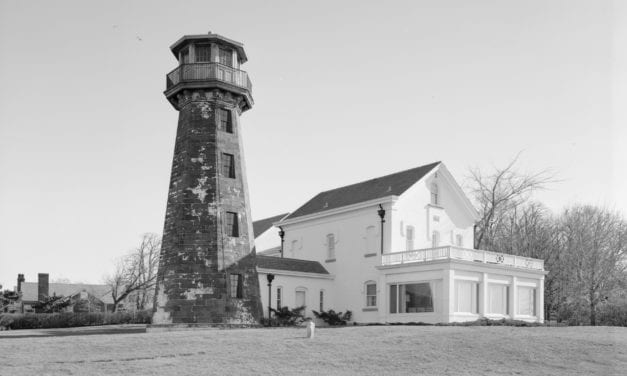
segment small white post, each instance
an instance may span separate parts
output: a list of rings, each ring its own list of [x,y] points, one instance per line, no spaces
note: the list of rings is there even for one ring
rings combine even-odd
[[[309,320],[306,325],[306,334],[307,338],[314,338],[315,326],[315,322],[314,324],[313,320]]]

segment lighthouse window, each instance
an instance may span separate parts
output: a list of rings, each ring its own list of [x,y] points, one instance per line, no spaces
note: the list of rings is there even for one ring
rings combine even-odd
[[[239,237],[239,235],[238,214],[233,212],[226,212],[226,232],[228,236],[235,237]]]
[[[211,62],[210,57],[211,49],[210,45],[200,45],[196,47],[196,61],[199,62]]]
[[[181,51],[181,64],[188,64],[190,61],[190,56],[189,51],[187,48]]]
[[[220,129],[229,133],[233,133],[233,129],[231,119],[231,113],[229,110],[220,108],[217,113],[218,117],[218,123],[219,129]]]
[[[233,66],[232,57],[232,51],[227,49],[220,48],[219,51],[219,63],[223,65],[225,65],[231,67]]]
[[[231,178],[235,178],[235,168],[234,155],[226,153],[223,153],[223,176],[225,176]]]
[[[231,298],[242,298],[242,275],[240,274],[231,274],[230,277],[230,292]]]

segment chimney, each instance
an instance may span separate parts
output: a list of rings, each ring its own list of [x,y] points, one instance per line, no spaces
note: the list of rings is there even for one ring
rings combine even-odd
[[[49,296],[49,275],[46,273],[39,273],[38,276],[38,300],[42,302],[45,298]]]
[[[22,292],[21,291],[22,283],[26,281],[25,280],[24,274],[18,274],[17,283],[17,292],[18,294]]]

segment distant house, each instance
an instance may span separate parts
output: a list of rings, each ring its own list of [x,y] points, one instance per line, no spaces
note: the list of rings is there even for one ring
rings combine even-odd
[[[474,320],[483,317],[494,319],[504,318],[543,322],[544,271],[543,260],[475,249],[473,228],[479,215],[444,164],[437,162],[320,193],[286,216],[282,215],[257,222],[263,232],[255,232],[259,281],[265,315],[269,306],[306,306],[306,315],[311,317],[311,310],[353,311],[353,321],[366,323],[405,322],[454,322]],[[284,232],[283,253],[278,233],[279,226]],[[269,274],[274,275],[271,290],[267,287]]]
[[[76,312],[103,312],[112,310],[113,304],[109,286],[105,285],[70,283],[49,283],[49,275],[45,273],[38,273],[38,282],[26,282],[23,274],[18,274],[18,283],[15,290],[20,296],[20,300],[9,309],[13,311],[31,312],[35,312],[35,306],[37,302],[42,301],[45,297],[60,296],[70,300],[69,306],[65,308],[65,311]]]

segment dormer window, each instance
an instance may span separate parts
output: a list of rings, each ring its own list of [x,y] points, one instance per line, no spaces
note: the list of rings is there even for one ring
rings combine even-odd
[[[233,66],[232,51],[228,49],[223,48],[219,48],[219,63],[223,65],[225,65],[231,67]]]
[[[432,183],[430,188],[431,192],[431,204],[434,205],[439,205],[438,186],[436,183]]]

